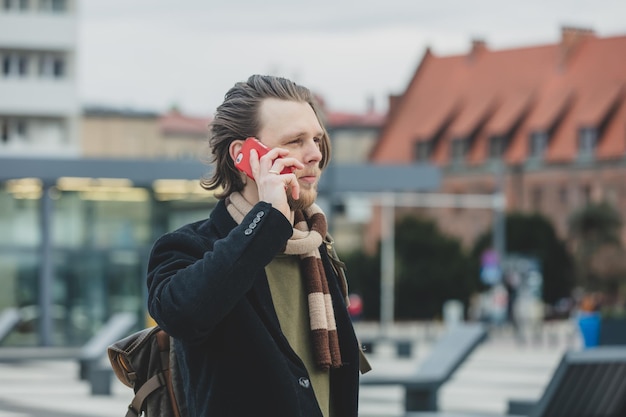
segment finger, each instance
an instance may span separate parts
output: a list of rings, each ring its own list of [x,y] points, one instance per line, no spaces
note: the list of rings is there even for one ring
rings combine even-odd
[[[260,163],[257,151],[255,149],[251,149],[249,159],[250,167],[254,177],[257,178],[259,173],[260,167]]]
[[[291,178],[289,183],[291,187],[291,194],[293,199],[295,200],[299,199],[299,195],[300,187],[296,177],[294,174],[289,175]]]
[[[278,158],[274,160],[272,166],[271,164],[271,169],[275,171],[282,172],[286,168],[291,168],[290,172],[293,172],[294,169],[302,169],[305,167],[303,163],[298,160],[294,158]]]

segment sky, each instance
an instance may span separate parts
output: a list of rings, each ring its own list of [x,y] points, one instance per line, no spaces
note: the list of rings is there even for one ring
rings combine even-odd
[[[473,39],[484,40],[490,49],[496,50],[558,43],[563,25],[592,29],[601,37],[626,35],[626,0],[358,0],[322,0],[303,2],[296,0],[79,0],[78,50],[77,55],[80,104],[165,112],[174,105],[189,115],[211,116],[230,87],[254,73],[284,76],[308,87],[323,98],[328,108],[334,111],[365,112],[371,102],[377,111],[386,112],[389,94],[402,94],[428,47],[437,56],[467,54]]]

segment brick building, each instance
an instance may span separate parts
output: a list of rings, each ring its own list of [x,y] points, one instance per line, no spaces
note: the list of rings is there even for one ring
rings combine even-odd
[[[442,193],[494,193],[500,175],[507,201],[507,211],[539,212],[550,218],[561,236],[566,238],[568,217],[575,210],[592,201],[607,201],[623,213],[626,209],[626,36],[600,38],[591,30],[566,27],[562,29],[560,43],[501,50],[490,50],[484,41],[474,41],[468,54],[440,57],[427,49],[403,95],[391,98],[388,121],[370,158],[375,163],[431,163],[441,168],[443,176]],[[493,214],[488,210],[466,209],[429,209],[428,215],[433,216],[444,231],[460,237],[465,245],[471,245],[475,238],[491,226]],[[377,235],[376,221],[367,233]],[[626,242],[626,226],[621,239]]]

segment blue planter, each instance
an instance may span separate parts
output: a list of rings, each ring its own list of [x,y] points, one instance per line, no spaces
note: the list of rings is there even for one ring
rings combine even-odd
[[[599,313],[580,313],[578,320],[578,325],[582,335],[585,349],[586,348],[594,347],[598,346],[600,330],[601,319]]]

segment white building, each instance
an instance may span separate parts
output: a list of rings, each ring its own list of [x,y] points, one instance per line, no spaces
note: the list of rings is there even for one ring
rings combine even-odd
[[[78,23],[77,0],[1,0],[0,7],[0,155],[52,156],[79,156],[78,126],[80,109],[77,87],[77,63]]]

